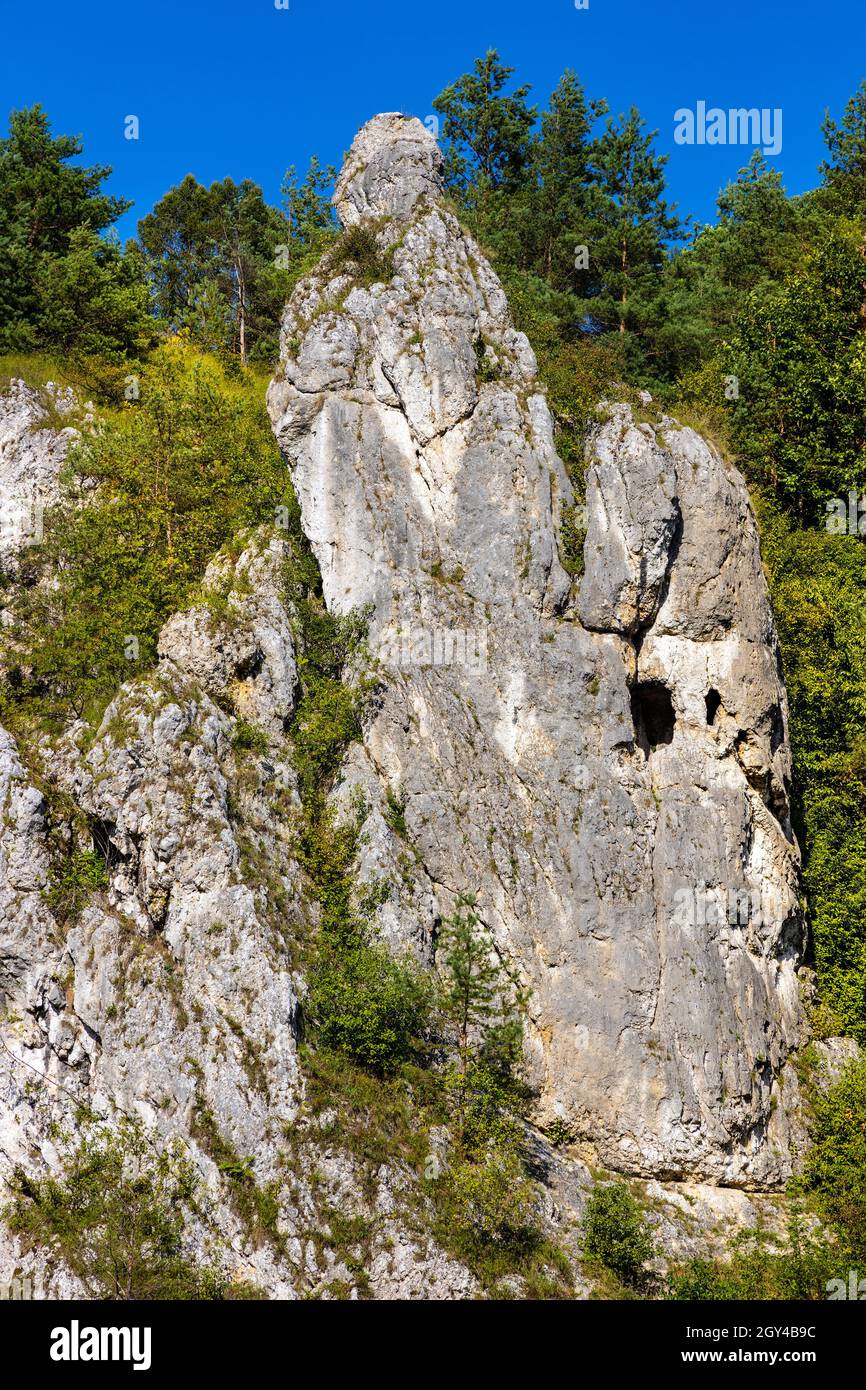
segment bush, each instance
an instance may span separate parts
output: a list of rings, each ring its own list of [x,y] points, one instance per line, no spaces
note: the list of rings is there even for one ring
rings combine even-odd
[[[644,1266],[654,1253],[654,1246],[648,1229],[644,1221],[640,1205],[624,1182],[616,1182],[596,1187],[590,1196],[582,1224],[583,1248],[586,1258],[599,1262],[612,1272],[626,1287],[639,1288],[645,1280]]]
[[[348,1056],[379,1075],[393,1071],[396,1065],[412,1055],[417,1037],[423,1032],[429,1017],[431,1002],[430,987],[415,965],[395,959],[384,946],[362,944],[341,952],[327,942],[310,976],[307,1010],[321,1045]]]
[[[73,853],[54,873],[48,895],[49,905],[59,921],[65,923],[75,918],[85,907],[94,893],[107,887],[109,881],[104,862],[96,851],[79,851]]]
[[[826,1092],[814,1098],[813,1144],[806,1161],[804,1176],[806,1186],[816,1194],[821,1212],[837,1233],[849,1252],[851,1262],[866,1262],[866,1058],[848,1065],[837,1083]]]
[[[263,755],[268,752],[268,741],[266,733],[258,726],[242,718],[238,717],[232,738],[232,747],[237,751],[247,751]]]
[[[347,230],[339,239],[330,256],[330,269],[335,272],[352,265],[357,268],[357,281],[366,286],[376,283],[386,283],[394,276],[391,254],[379,252],[374,229],[358,225]]]
[[[730,1258],[726,1260],[693,1259],[671,1270],[668,1277],[667,1298],[680,1301],[822,1300],[826,1297],[828,1281],[847,1270],[847,1263],[841,1251],[823,1236],[808,1227],[799,1206],[795,1204],[790,1218],[786,1241],[780,1246],[765,1232],[746,1231],[732,1242]]]
[[[449,1170],[446,1215],[452,1230],[452,1244],[468,1258],[478,1258],[490,1253],[489,1247],[506,1250],[512,1255],[527,1253],[538,1243],[539,1234],[535,1220],[536,1191],[517,1153],[494,1148],[479,1163],[464,1159],[456,1161]]]
[[[59,1176],[35,1180],[18,1168],[13,1177],[14,1200],[4,1213],[8,1226],[26,1248],[38,1248],[62,1260],[82,1283],[90,1298],[116,1300],[172,1299],[179,1300],[223,1298],[227,1283],[218,1272],[202,1268],[189,1258],[185,1236],[187,1220],[194,1208],[199,1182],[196,1171],[180,1145],[154,1147],[138,1122],[123,1118],[113,1129],[106,1125],[92,1126],[78,1147],[64,1155]]]
[[[69,461],[77,475],[99,481],[99,492],[71,490],[65,503],[46,514],[44,547],[32,554],[57,583],[33,585],[18,598],[16,647],[8,658],[18,674],[8,699],[26,703],[53,724],[64,724],[73,714],[96,721],[119,683],[143,671],[155,660],[158,634],[163,622],[193,595],[212,556],[244,527],[275,520],[276,508],[291,501],[291,487],[268,422],[259,384],[248,375],[239,383],[232,382],[214,362],[175,342],[157,352],[140,378],[140,401],[111,416],[94,435],[86,436]]]

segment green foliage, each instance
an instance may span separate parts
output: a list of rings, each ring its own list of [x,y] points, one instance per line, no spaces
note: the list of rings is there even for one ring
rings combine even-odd
[[[798,530],[765,501],[758,507],[764,554],[784,660],[795,770],[797,831],[804,848],[804,868],[826,1031],[849,1032],[866,1043],[866,775],[863,729],[866,721],[866,638],[862,618],[866,579],[866,547],[858,536],[837,536],[822,530]]]
[[[440,1005],[444,1017],[456,1030],[459,1051],[463,1064],[475,1052],[492,1069],[507,1077],[511,1076],[519,1056],[522,1038],[522,1013],[525,1001],[519,988],[496,954],[492,940],[482,925],[472,896],[463,895],[458,898],[454,913],[442,925],[437,943],[441,982]]]
[[[99,854],[94,851],[75,851],[65,858],[53,875],[48,897],[48,903],[57,920],[62,924],[73,920],[79,915],[95,893],[107,887],[108,881],[105,865]]]
[[[627,1288],[640,1289],[646,1280],[645,1267],[654,1254],[654,1245],[640,1205],[626,1183],[619,1181],[595,1187],[587,1203],[582,1225],[583,1249],[586,1258],[599,1263],[612,1272]]]
[[[188,174],[181,184],[170,190],[139,224],[139,240],[158,313],[172,331],[187,329],[203,349],[219,354],[237,353],[243,366],[250,361],[269,361],[276,355],[280,312],[291,288],[289,240],[291,230],[283,214],[266,204],[260,188],[248,179],[236,185],[229,177],[206,188]]]
[[[562,565],[572,577],[578,577],[584,573],[584,546],[586,535],[586,522],[584,509],[573,505],[563,506],[560,533],[560,543],[559,552]]]
[[[792,1207],[784,1240],[773,1237],[765,1230],[744,1232],[732,1241],[729,1258],[722,1260],[694,1258],[670,1269],[667,1282],[667,1298],[680,1301],[822,1300],[826,1298],[828,1281],[847,1270],[846,1258],[839,1248],[811,1226],[800,1205],[796,1202]]]
[[[448,143],[447,164],[449,182],[465,193],[475,188],[482,196],[489,191],[518,182],[530,148],[530,135],[536,112],[525,103],[531,87],[524,85],[509,94],[504,91],[514,70],[502,64],[496,51],[490,49],[484,57],[476,60],[471,71],[451,83],[433,102],[433,107],[443,118],[443,136]]]
[[[816,1194],[821,1214],[835,1231],[854,1265],[866,1261],[866,1059],[848,1064],[837,1084],[813,1097],[812,1146],[807,1155],[804,1176],[806,1187]]]
[[[659,324],[657,349],[658,375],[666,381],[696,370],[719,351],[726,338],[737,328],[741,306],[748,295],[755,294],[758,302],[801,266],[815,238],[821,231],[821,219],[813,199],[787,197],[779,170],[770,168],[758,150],[738,175],[718,196],[716,224],[697,227],[691,242],[667,263],[663,284],[663,321]]]
[[[4,1213],[5,1222],[26,1248],[34,1248],[63,1261],[84,1286],[90,1298],[115,1300],[188,1299],[219,1299],[226,1294],[226,1280],[215,1271],[198,1267],[187,1252],[186,1226],[195,1212],[200,1180],[185,1151],[178,1144],[152,1144],[139,1123],[122,1117],[114,1126],[91,1124],[78,1147],[64,1153],[59,1176],[35,1180],[18,1168],[12,1178],[13,1200]]]
[[[594,158],[597,170],[600,209],[593,225],[591,257],[601,273],[602,289],[589,307],[593,319],[602,330],[613,329],[643,343],[654,326],[655,301],[665,257],[665,241],[680,236],[680,222],[663,197],[665,156],[658,156],[653,149],[654,133],[647,133],[640,113],[633,106],[626,117],[608,118],[606,129],[598,141]],[[632,346],[627,338],[626,351]]]
[[[779,502],[804,524],[825,519],[825,502],[866,486],[866,444],[862,430],[866,408],[866,354],[862,310],[866,287],[861,234],[841,224],[790,278],[766,291],[753,291],[740,305],[737,327],[722,355],[723,369],[738,379],[739,395],[731,407],[731,433],[754,479],[772,489]]]
[[[406,802],[405,797],[398,793],[389,783],[386,788],[386,805],[384,816],[386,822],[393,831],[404,840],[408,840],[408,831],[405,819]]]
[[[84,167],[70,162],[82,154],[82,142],[74,136],[52,136],[47,116],[39,105],[10,114],[8,136],[0,142],[0,352],[27,351],[48,344],[91,352],[97,347],[121,353],[137,343],[143,329],[143,294],[134,258],[128,260],[113,246],[96,235],[110,226],[132,204],[103,194],[100,187],[111,171],[105,166]],[[75,323],[75,305],[81,307],[82,321]]]
[[[345,1054],[358,1064],[380,1074],[394,1070],[398,1062],[411,1058],[428,1021],[431,1001],[429,980],[407,960],[397,960],[385,946],[363,942],[353,948],[324,947],[310,972],[306,1010],[320,1045]]]
[[[498,368],[487,350],[487,346],[480,336],[475,343],[476,369],[476,381],[478,386],[497,381],[500,375]]]
[[[369,614],[360,610],[344,615],[333,615],[324,603],[318,566],[302,530],[298,505],[294,497],[288,509],[292,554],[284,576],[286,598],[295,617],[296,654],[300,691],[290,730],[294,749],[294,758],[309,828],[314,832],[324,814],[323,797],[348,745],[361,736],[361,712],[374,684],[364,673],[369,662],[365,642]]]
[[[811,1107],[810,1139],[801,1180],[792,1193],[786,1233],[782,1239],[764,1230],[744,1232],[731,1243],[729,1259],[721,1260],[693,1259],[670,1270],[667,1297],[680,1300],[825,1300],[831,1279],[847,1281],[848,1271],[866,1261],[866,1061],[850,1062],[835,1085],[820,1088],[804,1076]]]
[[[284,1251],[284,1239],[279,1229],[279,1205],[276,1183],[270,1183],[263,1187],[256,1182],[252,1158],[239,1155],[231,1143],[220,1130],[215,1118],[203,1095],[201,1067],[192,1059],[187,1057],[187,1063],[195,1080],[195,1092],[191,1131],[196,1140],[216,1165],[227,1187],[229,1198],[249,1237],[258,1245],[266,1241],[279,1251]]]
[[[329,255],[329,266],[333,273],[348,272],[361,285],[368,286],[374,283],[387,283],[393,276],[393,262],[390,252],[380,251],[375,229],[369,226],[356,225],[346,230],[339,238]]]
[[[290,269],[318,258],[336,234],[337,225],[329,194],[336,177],[336,170],[330,166],[323,169],[320,165],[318,158],[314,156],[303,181],[299,183],[295,166],[290,167],[286,172],[281,189],[283,206],[287,229]]]
[[[238,718],[232,738],[232,745],[235,750],[243,752],[248,751],[263,755],[267,753],[269,745],[266,733],[258,726],[242,718]]]
[[[537,1191],[528,1177],[519,1155],[512,1147],[492,1147],[478,1159],[457,1158],[451,1167],[448,1176],[448,1192],[441,1220],[446,1220],[451,1230],[449,1243],[463,1258],[473,1262],[488,1263],[503,1251],[513,1259],[529,1255],[539,1243],[536,1215]]]
[[[364,675],[349,676],[351,664],[361,673],[365,664],[367,615],[361,612],[336,618],[323,603],[319,569],[303,534],[296,505],[289,515],[294,550],[285,572],[286,595],[294,616],[300,694],[290,729],[303,806],[298,847],[300,858],[315,891],[321,914],[315,956],[309,971],[305,1015],[317,1044],[383,1076],[411,1057],[428,1020],[431,1004],[429,982],[409,960],[399,960],[370,937],[366,911],[355,900],[351,873],[358,842],[358,826],[352,819],[337,825],[325,796],[349,744],[360,736],[362,707],[372,685]]]
[[[46,516],[44,545],[30,552],[30,564],[59,576],[56,586],[30,584],[19,596],[13,682],[5,697],[14,704],[28,703],[57,724],[73,715],[97,718],[121,681],[145,670],[154,659],[160,625],[192,595],[214,553],[243,527],[274,520],[277,506],[285,505],[291,490],[266,417],[257,380],[231,381],[216,364],[177,342],[158,351],[140,377],[140,400],[112,417],[76,450],[69,464],[76,474],[99,482],[100,492],[81,507],[75,476],[70,479],[66,502]]]
[[[138,361],[154,344],[156,336],[141,259],[133,246],[123,254],[116,242],[100,237],[89,227],[78,228],[71,233],[66,253],[41,258],[34,274],[34,287],[40,306],[36,320],[36,340],[63,352],[86,358]]]
[[[862,81],[856,92],[847,103],[841,122],[837,123],[827,114],[822,129],[830,158],[821,166],[824,179],[823,200],[832,210],[850,215],[853,211],[862,214],[866,209],[866,81]]]
[[[556,426],[556,445],[577,496],[583,498],[585,491],[585,449],[588,431],[598,420],[597,410],[601,400],[622,392],[622,354],[619,339],[563,341],[554,297],[545,282],[524,273],[508,270],[503,279],[516,325],[529,337],[538,360],[540,374]]]

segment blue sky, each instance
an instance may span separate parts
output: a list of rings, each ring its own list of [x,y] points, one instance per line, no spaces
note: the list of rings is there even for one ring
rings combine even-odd
[[[592,96],[605,96],[616,113],[635,103],[659,135],[658,146],[669,154],[669,190],[682,209],[705,221],[713,217],[717,191],[748,160],[748,148],[675,145],[674,111],[705,101],[709,106],[783,109],[783,150],[771,162],[782,170],[790,192],[812,187],[823,150],[819,124],[827,107],[837,116],[866,73],[866,3],[862,0],[591,0],[587,10],[577,10],[573,0],[288,0],[289,9],[277,9],[274,0],[20,0],[0,0],[0,115],[41,100],[57,132],[82,134],[88,161],[112,164],[111,190],[136,201],[119,226],[124,237],[169,187],[191,172],[204,183],[227,176],[254,179],[274,201],[285,168],[294,162],[303,172],[312,153],[337,164],[360,124],[377,111],[398,109],[428,116],[434,96],[488,47],[496,47],[542,105],[565,67],[575,68]],[[141,121],[138,141],[124,139],[124,117],[133,114]]]

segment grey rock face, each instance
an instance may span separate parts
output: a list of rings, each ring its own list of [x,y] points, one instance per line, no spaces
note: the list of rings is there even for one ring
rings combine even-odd
[[[385,216],[408,217],[421,202],[435,199],[443,187],[443,160],[437,144],[431,133],[416,118],[385,112],[367,123],[356,136],[336,185],[334,202],[344,227],[354,225],[366,218]]]
[[[252,537],[236,560],[221,553],[207,568],[202,589],[213,605],[200,604],[171,618],[160,635],[158,654],[194,679],[216,701],[229,701],[238,714],[276,736],[281,735],[293,711],[297,676],[291,627],[281,594],[282,569],[289,555],[289,544],[264,532]]]
[[[302,1112],[304,1085],[297,1058],[303,981],[297,970],[298,942],[314,929],[317,910],[295,856],[299,801],[282,724],[293,708],[295,671],[289,616],[279,601],[286,542],[255,532],[237,556],[219,555],[209,568],[204,592],[212,601],[170,620],[160,637],[161,663],[151,676],[124,684],[92,738],[78,725],[45,754],[43,773],[71,800],[88,830],[82,847],[99,849],[107,881],[77,920],[56,919],[49,905],[48,807],[8,732],[0,731],[0,1206],[16,1164],[38,1177],[59,1168],[59,1134],[79,1135],[78,1106],[108,1120],[119,1113],[139,1117],[156,1141],[181,1138],[206,1181],[203,1212],[191,1233],[191,1253],[279,1299],[327,1293],[333,1280],[353,1280],[340,1254],[307,1242],[305,1232],[320,1229],[322,1192],[342,1211],[357,1211],[377,1232],[370,1244],[369,1288],[375,1297],[466,1297],[477,1287],[469,1271],[407,1225],[400,1196],[416,1175],[383,1164],[374,1198],[350,1156],[324,1142]],[[280,1248],[264,1240],[236,1215],[217,1158],[236,1153],[260,1188],[276,1193]],[[48,1271],[0,1226],[0,1281],[26,1276],[36,1296],[71,1298],[87,1294],[62,1268]],[[268,735],[268,754],[235,746],[238,722],[210,693],[253,718]],[[288,1134],[293,1135],[293,1167],[287,1169]]]
[[[0,568],[13,573],[22,546],[40,540],[43,510],[57,501],[59,496],[59,477],[70,444],[78,438],[78,431],[72,428],[57,429],[51,415],[71,415],[77,404],[70,388],[63,389],[49,382],[40,393],[20,380],[12,380],[0,398]]]
[[[560,1118],[576,1140],[565,1157],[534,1133],[547,1228],[563,1237],[582,1212],[594,1162],[661,1182],[670,1211],[659,1218],[667,1249],[687,1254],[673,1216],[679,1203],[747,1227],[771,1199],[712,1191],[712,1184],[771,1189],[789,1174],[798,1130],[796,1077],[786,1061],[806,1038],[797,985],[804,931],[789,805],[787,706],[754,520],[743,480],[702,438],[668,418],[642,424],[628,407],[612,404],[589,440],[585,576],[574,585],[559,558],[562,510],[575,502],[528,342],[513,326],[502,287],[477,246],[438,199],[442,164],[421,123],[389,114],[370,123],[356,138],[336,192],[341,218],[375,237],[384,279],[371,285],[349,259],[331,256],[297,287],[283,319],[281,364],[268,401],[333,613],[369,610],[369,645],[380,683],[360,742],[349,748],[330,798],[337,823],[363,816],[354,875],[389,946],[433,964],[440,922],[467,892],[530,994],[526,1052],[541,1124]],[[395,1159],[369,1174],[306,1099],[298,1048],[304,988],[300,943],[315,933],[319,909],[298,860],[299,797],[287,731],[296,703],[295,617],[282,595],[287,542],[261,530],[212,561],[196,605],[165,623],[156,671],[122,685],[95,733],[80,725],[27,751],[0,729],[0,1198],[15,1163],[38,1175],[58,1169],[57,1129],[76,1135],[76,1109],[138,1115],[157,1138],[181,1137],[201,1168],[210,1201],[193,1238],[196,1252],[281,1298],[330,1295],[353,1274],[320,1234],[330,1207],[370,1224],[366,1274],[374,1297],[471,1298],[480,1292],[472,1274],[428,1238],[415,1174]],[[0,405],[3,480],[17,497],[34,481],[52,499],[71,430],[53,430],[38,396],[16,388]],[[59,816],[69,844],[99,851],[106,882],[75,921],[51,907],[51,854]],[[279,1244],[260,1240],[240,1220],[208,1137],[216,1133],[276,1198]],[[0,1277],[35,1266],[0,1228]],[[82,1293],[61,1271],[48,1291],[66,1298]],[[265,739],[238,739],[239,717],[259,727]],[[827,1050],[828,1073],[850,1054],[843,1043]],[[10,566],[27,536],[9,539]]]
[[[367,771],[347,765],[346,782],[377,780],[402,798],[408,835],[442,916],[460,893],[473,892],[500,949],[521,973],[532,998],[527,1047],[542,1118],[563,1117],[608,1165],[635,1173],[755,1186],[778,1183],[791,1168],[781,1071],[804,1035],[796,975],[804,931],[798,893],[798,855],[788,820],[787,708],[756,531],[743,481],[701,437],[668,419],[651,428],[616,406],[591,441],[585,575],[576,595],[558,557],[560,508],[573,501],[529,344],[513,327],[501,287],[478,248],[448,211],[418,196],[417,157],[404,154],[402,132],[389,119],[372,121],[355,141],[368,169],[388,168],[387,197],[337,201],[347,223],[367,218],[394,277],[368,288],[324,267],[299,285],[284,315],[281,365],[268,405],[301,502],[304,527],[320,563],[327,603],[336,613],[370,605],[372,647],[381,662],[384,690],[364,736]],[[409,909],[404,938],[417,942],[425,927]]]

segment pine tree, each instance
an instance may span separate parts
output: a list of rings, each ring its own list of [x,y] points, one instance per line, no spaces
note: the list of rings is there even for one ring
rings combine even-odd
[[[680,221],[664,198],[666,157],[657,155],[652,147],[656,132],[647,132],[641,114],[633,106],[627,117],[609,118],[605,131],[596,145],[595,156],[600,197],[593,222],[590,255],[604,284],[600,293],[588,303],[588,309],[598,328],[631,335],[639,350],[644,349],[666,257],[666,240],[679,238],[682,232]]]
[[[834,122],[828,112],[821,128],[831,157],[821,165],[826,199],[832,210],[850,215],[861,214],[866,206],[866,81],[862,81],[857,91],[848,101],[841,123]]]
[[[577,265],[576,247],[585,245],[594,206],[594,145],[590,135],[595,121],[608,110],[605,101],[588,101],[583,86],[571,70],[566,70],[550,99],[549,110],[542,115],[540,136],[533,149],[533,168],[538,186],[533,201],[539,258],[536,268],[557,289],[577,289],[585,295],[588,291],[592,272]]]
[[[718,218],[716,224],[698,228],[691,243],[667,263],[664,278],[662,322],[655,335],[656,369],[662,378],[673,381],[684,372],[698,370],[717,350],[738,321],[745,294],[768,290],[801,265],[814,232],[815,210],[810,200],[787,198],[780,171],[769,168],[760,151],[755,151],[748,164],[717,198]]]
[[[53,279],[45,258],[68,256],[74,234],[81,228],[92,234],[87,244],[94,256],[99,248],[94,235],[111,226],[132,204],[102,193],[101,186],[112,170],[106,166],[85,167],[69,163],[84,151],[79,137],[52,136],[48,118],[40,105],[11,113],[8,137],[0,141],[0,350],[26,350],[43,343],[38,322],[46,307],[43,298],[45,284]],[[79,258],[84,241],[79,236],[74,253]]]
[[[496,955],[491,939],[478,916],[474,896],[464,895],[458,898],[454,913],[443,924],[439,944],[442,973],[442,1005],[445,1016],[457,1030],[461,1072],[465,1071],[473,1057],[494,1070],[509,1075],[519,1050],[522,1028],[523,997],[511,975]]]
[[[492,960],[490,944],[482,936],[474,898],[464,895],[458,901],[455,912],[444,924],[440,938],[440,946],[444,968],[443,1000],[446,1012],[457,1027],[461,1053],[467,1053],[473,1028],[485,1024],[496,1014],[498,993],[501,985],[500,972]]]
[[[495,189],[516,187],[525,173],[530,151],[531,133],[538,109],[526,105],[531,86],[524,84],[508,95],[504,90],[515,70],[501,63],[497,50],[489,50],[485,56],[476,60],[472,72],[463,75],[447,87],[433,102],[434,110],[443,116],[443,137],[447,141],[446,162],[448,180],[470,203]]]
[[[222,328],[224,335],[220,350],[237,353],[244,365],[253,357],[267,357],[275,351],[279,317],[289,286],[285,269],[279,263],[279,246],[285,245],[286,229],[284,217],[265,203],[260,187],[246,179],[240,185],[228,178],[205,189],[189,174],[180,185],[169,191],[139,225],[139,236],[160,315],[171,329],[187,328],[205,345],[214,348],[213,336]]]
[[[317,157],[313,155],[305,179],[299,183],[295,166],[291,166],[286,172],[281,189],[281,200],[287,225],[287,242],[290,265],[312,252],[318,256],[328,237],[336,231],[336,221],[328,192],[336,178],[336,170],[331,166],[322,168]]]

